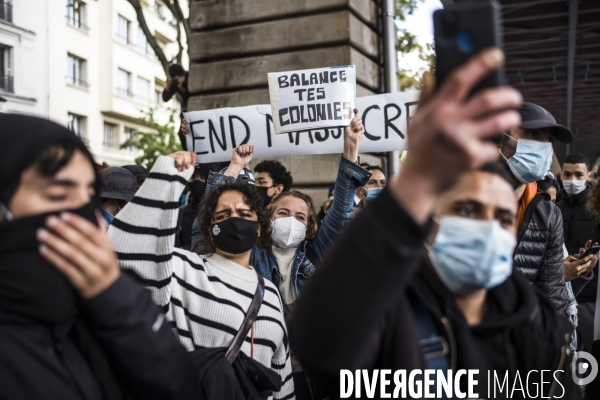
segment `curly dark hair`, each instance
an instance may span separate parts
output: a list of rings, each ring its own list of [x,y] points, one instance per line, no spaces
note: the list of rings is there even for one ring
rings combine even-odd
[[[223,193],[234,191],[242,195],[244,203],[248,205],[251,211],[255,212],[257,216],[259,225],[259,236],[257,240],[256,246],[262,249],[266,249],[272,247],[271,222],[265,213],[262,201],[253,186],[243,183],[235,182],[219,186],[213,190],[206,194],[200,206],[199,218],[200,222],[201,234],[200,245],[198,251],[199,254],[211,254],[215,252],[216,248],[210,234],[210,229],[213,224],[213,216],[218,200]]]
[[[273,181],[274,185],[283,185],[283,191],[289,191],[293,184],[293,179],[291,174],[281,162],[274,160],[263,160],[255,166],[254,173],[265,172],[269,174]]]

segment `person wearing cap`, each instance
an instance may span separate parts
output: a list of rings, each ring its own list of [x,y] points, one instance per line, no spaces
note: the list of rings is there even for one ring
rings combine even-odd
[[[65,127],[45,119],[15,114],[0,114],[0,266],[0,399],[72,400],[169,399],[198,399],[201,391],[193,361],[175,337],[162,312],[152,301],[150,292],[140,286],[130,277],[120,272],[115,253],[106,235],[106,228],[96,210],[97,178],[93,157],[79,137]]]
[[[147,169],[139,165],[126,165],[121,168],[123,168],[131,172],[136,178],[138,186],[138,190],[142,185],[148,176],[148,174],[149,174]]]
[[[102,215],[107,225],[110,226],[118,212],[133,198],[138,189],[137,179],[131,172],[126,169],[119,167],[110,167],[99,173],[99,196],[101,199],[101,209]]]
[[[563,143],[572,143],[573,136],[570,130],[556,123],[555,119],[548,111],[536,104],[524,102],[520,108],[521,124],[504,133],[499,149],[500,155],[499,160],[509,174],[519,205],[517,219],[518,225],[517,244],[514,254],[514,268],[522,273],[530,283],[540,288],[560,314],[566,315],[568,304],[567,293],[565,287],[565,277],[563,249],[563,222],[560,210],[550,199],[549,195],[539,192],[536,182],[546,176],[550,168],[553,157],[552,141],[557,140]]]

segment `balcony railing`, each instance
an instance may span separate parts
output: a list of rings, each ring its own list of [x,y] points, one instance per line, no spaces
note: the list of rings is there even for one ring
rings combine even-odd
[[[121,96],[133,98],[134,96],[130,89],[124,88],[116,88],[116,90],[117,94]]]
[[[9,3],[4,2],[0,3],[0,20],[1,20],[12,23],[13,21],[12,4],[10,3]]]
[[[88,88],[89,86],[88,82],[82,79],[71,76],[66,76],[66,79],[67,83],[72,85],[79,86],[84,88]]]
[[[0,75],[0,91],[2,91],[10,93],[14,93],[14,77],[9,75]]]
[[[79,18],[73,18],[72,16],[66,15],[66,20],[68,24],[85,31],[89,31],[89,27]]]

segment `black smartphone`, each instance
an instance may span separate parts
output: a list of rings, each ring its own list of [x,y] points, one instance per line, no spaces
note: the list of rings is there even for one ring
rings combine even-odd
[[[600,246],[592,246],[580,257],[578,258],[580,259],[584,258],[591,254],[595,255],[596,254],[600,251]]]
[[[453,70],[484,49],[491,47],[497,47],[502,48],[501,19],[501,6],[495,1],[481,1],[448,6],[433,13],[434,26],[434,35],[436,59],[436,87],[440,87]],[[471,91],[470,95],[480,90],[499,86],[505,83],[504,69],[500,67],[484,79]]]

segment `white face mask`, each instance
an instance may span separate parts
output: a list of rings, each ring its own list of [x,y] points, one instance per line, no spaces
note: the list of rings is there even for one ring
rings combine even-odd
[[[587,177],[586,179],[580,180],[563,180],[562,182],[566,192],[570,195],[576,195],[582,192],[586,189],[587,183]]]
[[[285,249],[299,246],[306,237],[306,226],[295,218],[293,217],[281,217],[283,218],[278,218],[272,221],[272,236],[275,243],[279,248]]]

